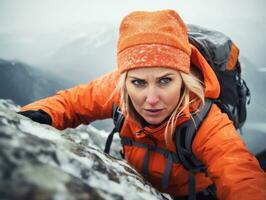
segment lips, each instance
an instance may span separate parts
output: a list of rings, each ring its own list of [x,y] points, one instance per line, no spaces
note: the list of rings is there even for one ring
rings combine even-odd
[[[157,112],[163,109],[145,109],[146,111],[153,112]]]
[[[156,116],[156,115],[160,114],[160,112],[164,109],[145,109],[145,111],[146,111],[148,115],[152,116]]]

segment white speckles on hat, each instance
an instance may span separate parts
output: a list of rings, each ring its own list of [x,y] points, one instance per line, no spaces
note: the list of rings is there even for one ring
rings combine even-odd
[[[185,53],[181,50],[170,46],[159,44],[144,44],[142,45],[138,45],[128,48],[118,54],[118,66],[120,66],[120,71],[121,73],[128,70],[136,68],[145,67],[166,67],[171,68],[182,71],[188,74],[190,66],[190,56]]]

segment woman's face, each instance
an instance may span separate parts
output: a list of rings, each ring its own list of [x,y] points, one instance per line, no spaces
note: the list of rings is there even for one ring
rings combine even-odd
[[[157,125],[164,121],[175,109],[180,98],[180,93],[182,84],[182,80],[179,72],[175,70],[167,68],[159,67],[152,68],[142,68],[131,70],[128,73],[126,80],[126,88],[133,105],[138,114],[142,116],[148,123],[153,125]]]

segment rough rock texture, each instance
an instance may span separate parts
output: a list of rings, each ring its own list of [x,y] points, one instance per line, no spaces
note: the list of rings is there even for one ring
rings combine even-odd
[[[0,199],[23,199],[62,200],[87,199],[100,200],[104,199],[117,200],[146,200],[171,199],[168,195],[162,194],[155,189],[148,183],[133,169],[124,161],[104,154],[100,148],[103,144],[100,132],[90,127],[82,127],[62,132],[55,129],[49,126],[39,124],[19,115],[15,111],[19,108],[9,102],[1,100],[0,105]],[[91,137],[96,134],[98,137]]]

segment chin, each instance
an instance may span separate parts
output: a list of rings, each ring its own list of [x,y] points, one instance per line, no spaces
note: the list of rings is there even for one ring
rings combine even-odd
[[[147,122],[152,125],[158,125],[162,123],[164,121],[161,119],[146,119]]]

